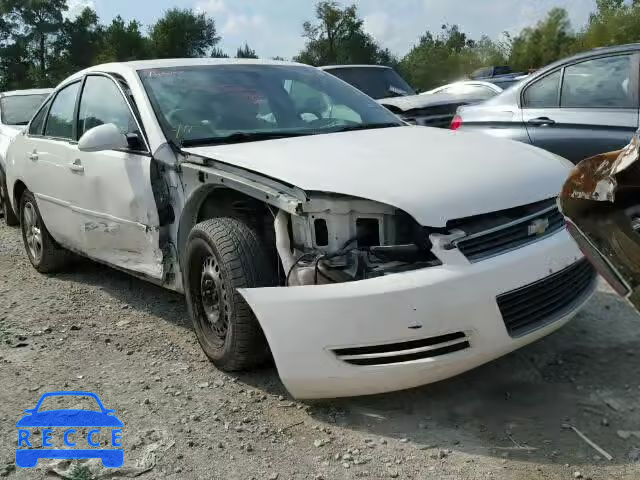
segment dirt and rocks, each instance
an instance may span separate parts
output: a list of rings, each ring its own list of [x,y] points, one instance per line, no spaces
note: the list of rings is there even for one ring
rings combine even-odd
[[[640,317],[603,286],[581,315],[559,332],[520,351],[454,379],[418,389],[379,396],[303,403],[290,399],[271,366],[249,374],[229,375],[217,371],[206,359],[194,337],[182,297],[91,262],[81,261],[62,275],[41,276],[27,262],[18,230],[0,226],[0,477],[23,479],[59,477],[80,480],[93,478],[252,479],[256,480],[388,478],[411,479],[640,479]],[[17,436],[16,421],[48,390],[94,391],[123,422],[124,468],[115,470],[103,469],[96,460],[75,462],[42,460],[34,470],[13,467]],[[610,462],[577,435],[572,425],[614,458]]]

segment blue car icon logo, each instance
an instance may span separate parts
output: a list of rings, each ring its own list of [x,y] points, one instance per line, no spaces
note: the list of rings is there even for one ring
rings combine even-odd
[[[120,468],[124,462],[124,453],[120,443],[123,424],[114,414],[114,410],[106,409],[96,394],[90,392],[68,391],[46,393],[42,395],[33,409],[25,409],[26,414],[15,424],[18,428],[18,447],[15,453],[15,463],[20,468],[34,468],[40,459],[84,459],[99,458],[105,468]],[[99,410],[67,409],[40,410],[43,401],[50,397],[89,397],[95,400]],[[102,442],[98,437],[104,436],[105,430],[109,430],[108,441]],[[33,432],[29,428],[37,428],[41,433],[41,437]],[[55,448],[54,443],[56,441],[66,448]],[[60,434],[60,438],[54,438],[54,429]],[[79,432],[80,429],[87,430],[86,436]]]

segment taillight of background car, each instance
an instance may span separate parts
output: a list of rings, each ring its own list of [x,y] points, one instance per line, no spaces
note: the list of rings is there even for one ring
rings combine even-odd
[[[453,130],[457,130],[461,127],[463,122],[462,118],[458,115],[456,115],[452,120],[450,125],[450,129]]]

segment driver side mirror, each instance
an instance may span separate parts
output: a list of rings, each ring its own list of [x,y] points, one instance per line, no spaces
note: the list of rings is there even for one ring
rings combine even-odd
[[[83,134],[78,143],[78,150],[85,152],[97,152],[111,150],[125,149],[129,147],[128,139],[114,123],[108,123],[90,129]]]

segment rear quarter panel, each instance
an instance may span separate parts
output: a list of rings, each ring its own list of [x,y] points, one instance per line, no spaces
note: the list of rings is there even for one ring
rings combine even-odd
[[[476,105],[476,106],[459,107],[457,114],[461,117],[463,122],[459,130],[477,132],[500,138],[504,138],[526,143],[532,143],[522,120],[522,114],[519,109],[503,105]]]

